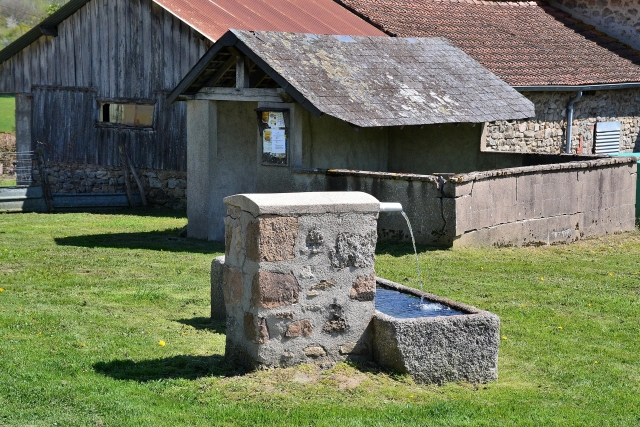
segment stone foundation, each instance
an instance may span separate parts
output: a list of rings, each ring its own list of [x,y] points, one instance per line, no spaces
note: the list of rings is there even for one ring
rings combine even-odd
[[[374,256],[377,235],[375,230],[380,202],[367,194],[355,192],[325,193],[253,194],[231,196],[224,199],[228,212],[225,222],[226,255],[223,270],[223,291],[227,322],[227,337],[226,356],[232,363],[250,368],[285,366],[308,362],[326,366],[348,359],[371,359],[371,341],[369,325],[374,312],[375,281]]]
[[[121,167],[113,167],[89,164],[77,164],[48,162],[46,171],[49,185],[52,193],[72,194],[115,193],[126,191],[124,172]],[[186,172],[143,169],[135,169],[143,185],[146,199],[149,204],[161,207],[182,210],[186,210]],[[38,169],[34,167],[33,174],[34,179],[39,185],[41,182]],[[134,178],[130,175],[132,192],[138,193],[138,188]]]
[[[488,151],[563,154],[566,150],[566,107],[569,100],[575,96],[577,92],[523,92],[523,94],[535,104],[536,117],[532,120],[504,121],[487,123],[483,140],[483,150]],[[621,121],[621,136],[620,151],[633,151],[636,146],[640,149],[640,144],[638,140],[640,117],[640,89],[622,90],[598,91],[585,94],[574,106],[574,118],[572,130],[572,153],[583,154],[591,154],[593,149],[594,127],[596,122]],[[582,147],[580,150],[580,140],[582,136]]]

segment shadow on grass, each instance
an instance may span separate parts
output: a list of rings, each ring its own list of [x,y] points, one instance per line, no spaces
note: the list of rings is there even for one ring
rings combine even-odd
[[[74,208],[61,208],[48,215],[60,215],[76,213],[87,213],[105,215],[113,215],[134,216],[145,217],[168,218],[187,218],[185,211],[160,208],[150,206],[148,207],[136,207],[135,209],[118,207]]]
[[[161,231],[144,232],[134,233],[116,233],[73,236],[55,239],[56,244],[63,246],[90,247],[137,249],[142,249],[175,252],[212,253],[217,253],[224,252],[224,243],[220,242],[213,242],[188,238],[178,237],[181,229],[168,229]]]
[[[181,355],[167,358],[140,361],[136,362],[131,360],[115,360],[108,362],[99,362],[94,364],[93,368],[96,372],[115,379],[142,382],[154,381],[164,379],[183,379],[194,380],[202,377],[215,376],[228,376],[237,374],[225,362],[224,357],[220,355],[202,356]]]
[[[226,324],[224,320],[213,320],[207,317],[196,317],[189,319],[178,319],[174,321],[186,325],[190,326],[198,330],[204,330],[220,334],[226,334]]]
[[[376,255],[390,255],[396,257],[407,255],[414,255],[414,250],[411,242],[387,241],[378,241],[376,247]],[[418,253],[427,252],[444,251],[450,248],[422,245],[416,245],[416,249]]]

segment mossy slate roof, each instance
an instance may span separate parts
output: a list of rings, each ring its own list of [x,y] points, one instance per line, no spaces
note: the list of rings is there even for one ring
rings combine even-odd
[[[258,64],[266,64],[267,73],[276,73],[282,86],[303,104],[310,103],[321,112],[360,127],[394,126],[465,122],[472,123],[534,117],[534,107],[532,103],[469,56],[443,38],[399,38],[364,36],[344,36],[273,32],[257,32],[229,30],[235,37],[222,38],[250,57]]]
[[[336,0],[391,34],[401,37],[444,37],[478,61],[512,86],[584,85],[640,82],[640,54],[631,48],[583,23],[545,2],[540,1],[426,0]]]

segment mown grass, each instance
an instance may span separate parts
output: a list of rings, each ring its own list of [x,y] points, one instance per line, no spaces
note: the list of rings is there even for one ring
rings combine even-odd
[[[6,175],[0,175],[0,187],[9,187],[16,186],[16,182],[17,182],[15,177]]]
[[[0,359],[0,425],[138,426],[260,426],[267,425],[290,426],[537,426],[544,425],[625,426],[640,425],[640,303],[640,234],[636,232],[564,246],[514,249],[420,250],[426,290],[498,313],[502,322],[498,381],[488,385],[450,384],[442,387],[417,385],[408,377],[381,371],[374,367],[341,364],[326,372],[307,366],[242,374],[224,363],[224,324],[209,321],[209,261],[222,250],[221,245],[176,237],[186,219],[157,211],[139,211],[139,217],[128,212],[97,214],[0,214]],[[376,268],[380,276],[416,287],[415,266],[408,245],[379,245]]]
[[[0,94],[0,133],[15,133],[15,97],[12,95]]]

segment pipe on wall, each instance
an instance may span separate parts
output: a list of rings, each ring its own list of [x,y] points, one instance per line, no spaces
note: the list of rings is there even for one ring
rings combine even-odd
[[[581,99],[583,93],[582,91],[578,91],[577,95],[568,102],[566,110],[567,110],[567,118],[566,141],[566,153],[571,155],[571,145],[572,129],[572,125],[574,109],[574,103]]]

